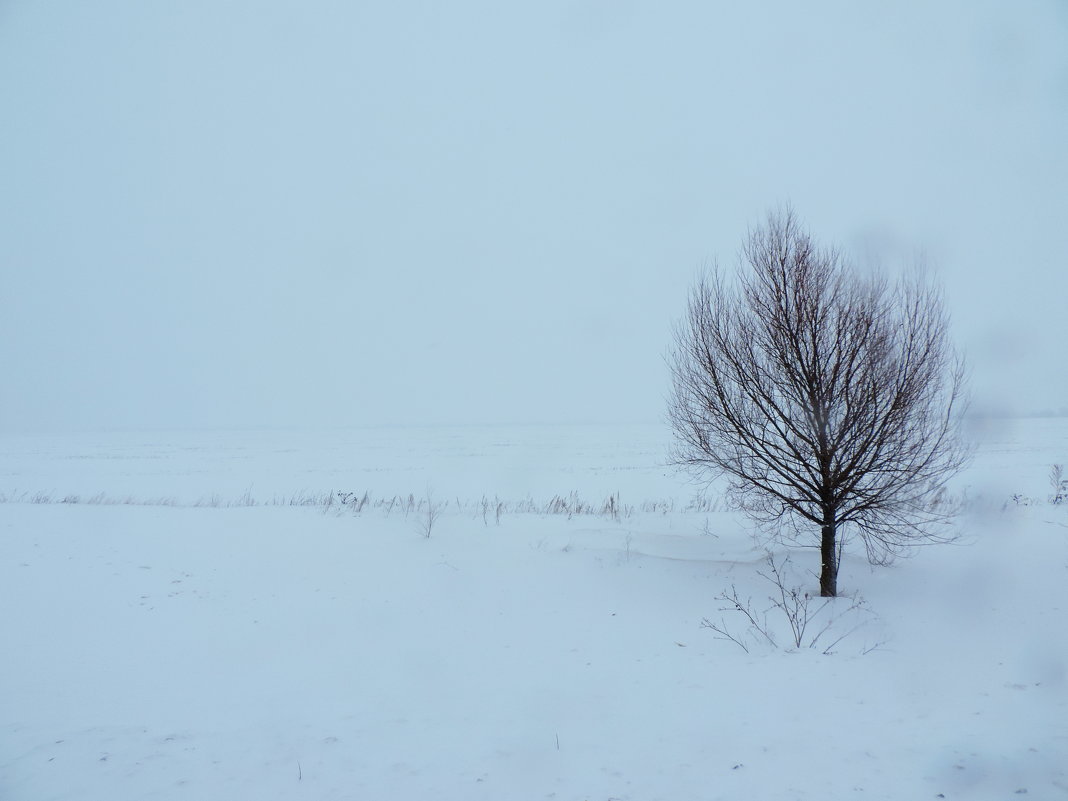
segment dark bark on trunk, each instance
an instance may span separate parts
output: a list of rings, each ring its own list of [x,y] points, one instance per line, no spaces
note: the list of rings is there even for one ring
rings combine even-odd
[[[822,527],[820,588],[822,597],[837,597],[837,575],[838,569],[836,547],[836,525],[832,515],[826,515]]]

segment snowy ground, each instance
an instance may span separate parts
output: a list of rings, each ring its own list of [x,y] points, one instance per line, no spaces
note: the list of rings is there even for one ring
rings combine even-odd
[[[740,518],[715,506],[694,507],[693,488],[661,466],[669,439],[660,427],[483,428],[0,437],[0,689],[0,799],[628,799],[981,799],[1068,798],[1068,507],[1047,502],[1049,465],[1068,462],[1068,420],[1031,420],[984,428],[975,464],[958,484],[971,498],[958,545],[925,548],[890,568],[871,568],[854,553],[842,564],[841,587],[864,597],[871,612],[843,612],[853,601],[838,598],[809,633],[834,620],[816,648],[773,648],[749,637],[748,653],[701,625],[707,617],[746,637],[744,622],[715,597],[733,586],[763,612],[772,586],[758,575],[764,557]],[[789,554],[797,583],[814,590],[814,551],[776,549],[780,560]],[[356,493],[348,505],[318,505],[339,491]],[[427,495],[440,515],[425,538]],[[784,622],[771,615],[768,625],[786,646]],[[368,494],[358,514],[350,504]]]

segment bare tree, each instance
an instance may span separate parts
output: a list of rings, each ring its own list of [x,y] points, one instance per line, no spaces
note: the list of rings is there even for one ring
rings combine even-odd
[[[917,273],[896,282],[851,271],[836,251],[817,247],[789,209],[769,215],[765,225],[748,233],[736,282],[728,282],[718,270],[698,282],[690,297],[687,315],[676,330],[670,419],[676,438],[675,461],[702,477],[727,476],[731,501],[763,524],[791,524],[794,536],[818,526],[821,552],[820,595],[835,596],[843,526],[852,526],[861,536],[871,561],[884,562],[914,543],[944,539],[937,531],[951,512],[941,501],[946,483],[965,463],[969,455],[958,434],[965,375],[963,360],[948,341],[948,320],[941,293]]]

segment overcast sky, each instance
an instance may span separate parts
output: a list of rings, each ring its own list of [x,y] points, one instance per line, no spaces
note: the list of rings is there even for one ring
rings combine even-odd
[[[228,0],[0,2],[0,430],[515,422],[656,421],[663,416],[671,328],[697,270],[715,261],[732,266],[747,227],[787,200],[819,239],[892,265],[923,254],[948,293],[957,340],[971,358],[976,405],[1031,411],[1068,405],[1068,5],[1058,0],[864,3],[545,1],[535,3]]]

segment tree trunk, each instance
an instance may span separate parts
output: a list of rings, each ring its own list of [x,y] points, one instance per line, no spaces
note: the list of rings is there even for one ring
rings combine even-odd
[[[820,588],[822,597],[835,597],[837,593],[837,575],[838,569],[836,547],[836,526],[833,513],[827,513],[824,517],[824,522],[822,527]]]

